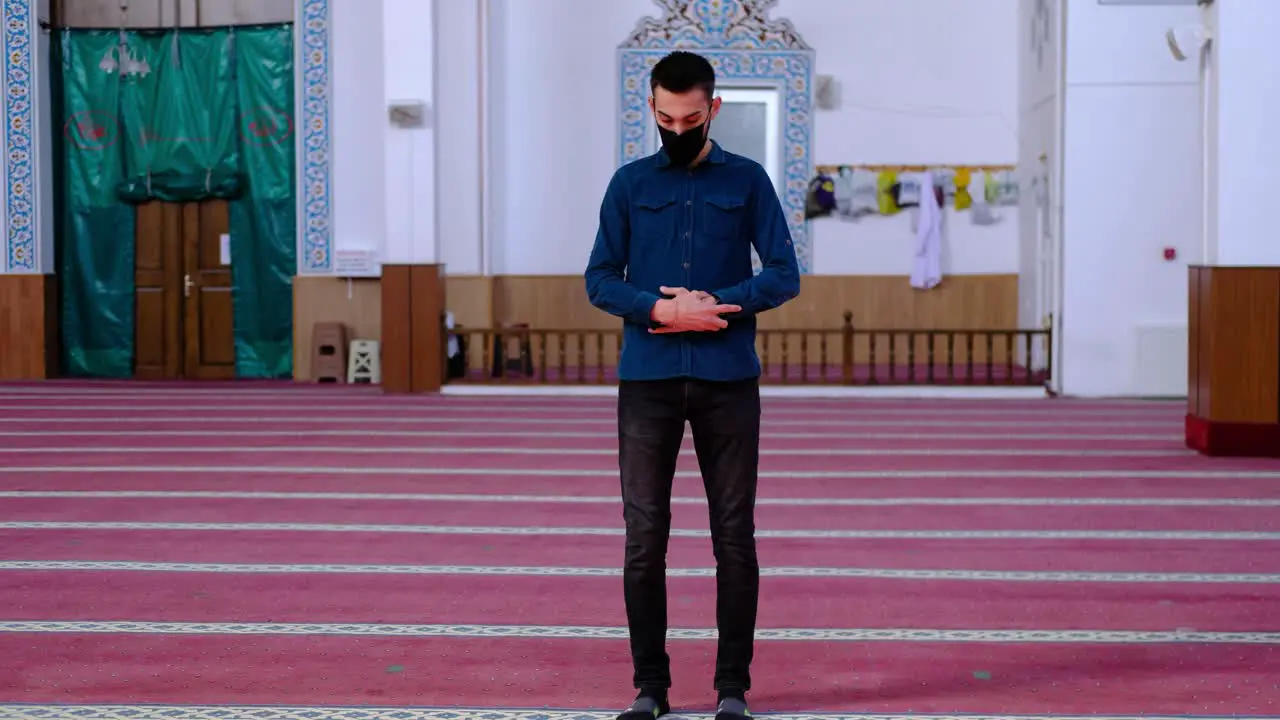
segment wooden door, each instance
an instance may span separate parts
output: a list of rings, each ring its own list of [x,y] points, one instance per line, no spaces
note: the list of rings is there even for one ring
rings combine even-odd
[[[216,200],[196,203],[151,202],[138,206],[137,215],[135,277],[137,299],[135,316],[136,376],[145,379],[229,379],[234,377],[234,341],[231,293],[231,267],[223,262],[222,236],[229,231],[228,203]]]
[[[184,285],[184,376],[194,379],[231,379],[235,377],[234,327],[232,303],[232,279],[229,250],[223,247],[222,237],[229,232],[229,206],[223,199],[183,205]]]
[[[182,205],[153,201],[138,206],[136,211],[135,250],[135,376],[141,379],[180,379],[183,375],[183,251],[181,231]]]

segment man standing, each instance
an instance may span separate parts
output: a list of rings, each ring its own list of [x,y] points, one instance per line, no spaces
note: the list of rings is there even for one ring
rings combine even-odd
[[[717,720],[746,719],[759,581],[754,519],[760,432],[759,361],[755,347],[756,315],[798,296],[799,270],[786,218],[770,178],[758,163],[726,151],[709,138],[709,127],[722,102],[714,97],[715,73],[707,59],[689,52],[672,52],[652,68],[650,105],[663,143],[660,152],[617,169],[605,191],[596,239],[584,277],[592,305],[624,319],[624,341],[619,366],[619,460],[626,535],[623,585],[637,698],[618,720],[650,720],[669,712],[670,662],[666,651],[667,607],[665,576],[673,479],[686,421],[690,426],[709,507],[712,544],[717,563],[717,622],[719,639],[713,685],[718,694]],[[750,249],[754,246],[762,261],[763,271],[753,275]]]

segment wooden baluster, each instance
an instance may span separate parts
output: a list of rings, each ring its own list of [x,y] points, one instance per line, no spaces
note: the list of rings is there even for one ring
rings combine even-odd
[[[808,333],[801,331],[800,336],[801,372],[801,382],[807,384],[809,373],[808,338]]]
[[[908,380],[910,384],[914,385],[916,381],[916,371],[915,350],[917,335],[914,331],[907,332],[908,346]]]
[[[1046,366],[1044,374],[1046,384],[1053,376],[1053,360],[1054,356],[1053,347],[1053,333],[1051,327],[1044,331],[1046,347]]]
[[[604,332],[598,332],[595,334],[596,340],[596,381],[599,385],[605,383],[604,345]]]
[[[869,341],[869,384],[878,384],[878,371],[876,359],[877,337],[878,333],[871,331],[868,333]]]
[[[967,359],[966,364],[966,381],[969,385],[973,383],[974,361],[974,354],[973,350],[974,342],[974,333],[970,331],[965,331]]]
[[[478,331],[482,341],[481,346],[481,360],[480,377],[482,381],[486,378],[491,381],[493,380],[492,373],[492,356],[495,349],[496,337],[492,329]]]
[[[993,351],[994,339],[991,332],[985,332],[987,354],[986,361],[987,384],[994,384],[993,370],[994,350]]]
[[[955,331],[947,331],[947,384],[955,384],[956,380],[956,335]]]
[[[930,331],[927,335],[927,383],[934,384],[935,380],[935,341],[936,331]]]
[[[1016,353],[1015,348],[1015,336],[1018,331],[1009,331],[1004,334],[1005,341],[1006,363],[1006,384],[1016,384],[1015,373],[1015,365],[1014,361]]]
[[[889,378],[890,384],[896,384],[896,340],[898,333],[894,331],[889,331]]]
[[[828,333],[824,331],[819,334],[820,348],[820,362],[821,366],[820,375],[820,381],[825,385],[828,381]]]
[[[841,333],[842,341],[842,379],[845,384],[853,384],[855,380],[854,371],[854,331],[851,312],[845,311]]]
[[[538,366],[534,373],[537,377],[539,382],[545,384],[547,381],[547,333],[543,330],[535,330],[538,343]]]
[[[1035,332],[1023,333],[1025,344],[1025,358],[1024,362],[1025,380],[1026,384],[1034,384],[1034,344]]]
[[[577,344],[578,354],[577,373],[578,371],[578,383],[587,383],[587,375],[586,371],[587,367],[586,354],[586,333],[575,333],[575,340]]]
[[[568,378],[566,333],[559,330],[556,334],[557,341],[558,363],[559,370],[557,379],[559,383],[566,383]]]
[[[782,363],[781,367],[782,377],[782,383],[787,384],[790,382],[789,371],[788,333],[784,330],[780,332],[781,341]]]

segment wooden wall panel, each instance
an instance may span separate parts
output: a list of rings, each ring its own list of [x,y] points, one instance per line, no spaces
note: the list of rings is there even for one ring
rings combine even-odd
[[[59,335],[57,321],[59,304],[56,277],[52,275],[0,275],[0,380],[41,380],[58,376],[59,361]]]
[[[1017,318],[1017,275],[955,275],[934,290],[921,291],[911,288],[905,276],[805,276],[800,296],[782,307],[760,316],[759,327],[782,329],[838,329],[845,311],[852,312],[855,326],[884,328],[977,329],[1016,328]],[[526,323],[535,328],[606,329],[617,327],[619,321],[590,306],[581,276],[502,276],[495,278],[494,317],[497,324]]]
[[[347,326],[349,339],[381,340],[381,282],[377,279],[358,279],[348,280],[339,278],[298,276],[294,278],[294,380],[309,382],[312,378],[310,366],[312,329],[317,322],[340,322]]]
[[[494,326],[494,293],[497,279],[492,276],[445,276],[446,297],[446,309],[455,315],[455,323],[465,327],[486,328]]]

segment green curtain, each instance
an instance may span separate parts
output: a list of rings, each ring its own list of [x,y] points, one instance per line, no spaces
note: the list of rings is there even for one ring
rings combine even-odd
[[[62,105],[67,121],[60,154],[63,171],[60,265],[63,293],[63,349],[65,373],[75,376],[128,377],[134,372],[134,204],[149,201],[194,202],[214,198],[229,199],[237,376],[257,378],[289,377],[292,372],[292,277],[295,267],[295,214],[292,26],[284,25],[229,28],[131,31],[66,29],[60,36]]]
[[[295,151],[291,112],[294,107],[292,33],[289,27],[263,27],[238,31],[236,36],[235,55],[236,78],[235,101],[240,110],[241,165],[246,180],[244,196],[230,205],[230,226],[237,372],[243,377],[286,378],[292,375],[293,337],[292,277],[296,269]]]
[[[119,51],[120,38],[117,32],[63,32],[60,42],[62,101],[65,117],[62,152],[63,168],[59,282],[61,288],[63,371],[70,376],[127,377],[133,374],[134,317],[134,208],[122,203],[117,193],[123,178],[123,149],[127,143],[120,124],[121,88],[118,74],[104,72],[100,67]]]

